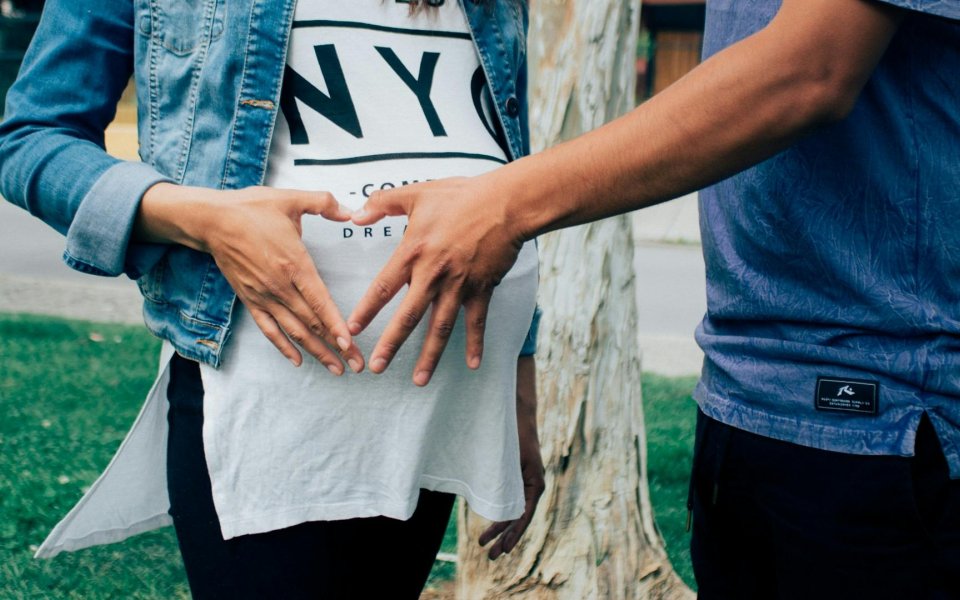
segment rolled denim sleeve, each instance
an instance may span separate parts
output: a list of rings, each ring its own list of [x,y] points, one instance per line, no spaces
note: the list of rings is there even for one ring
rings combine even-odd
[[[18,78],[8,93],[4,120],[0,127],[0,192],[8,201],[17,204],[67,236],[64,258],[68,265],[83,272],[113,276],[125,272],[136,279],[163,254],[163,247],[151,244],[130,244],[131,233],[142,195],[152,184],[170,180],[148,165],[121,161],[105,153],[104,131],[115,116],[117,103],[132,74],[134,41],[132,0],[47,0],[36,35],[25,56]]]
[[[130,239],[141,197],[151,185],[166,180],[150,167],[141,163],[119,162],[111,167],[102,174],[81,202],[67,231],[67,244],[63,258],[67,265],[77,270],[98,275],[117,275],[123,272],[135,279],[147,271],[165,253],[166,245],[131,243]]]

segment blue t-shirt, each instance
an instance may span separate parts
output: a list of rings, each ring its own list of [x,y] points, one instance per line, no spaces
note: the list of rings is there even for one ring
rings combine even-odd
[[[707,271],[708,312],[696,335],[706,355],[702,378],[695,395],[706,415],[754,433],[820,449],[867,455],[912,455],[917,425],[926,412],[936,429],[953,478],[960,478],[960,20],[960,0],[900,0],[887,2],[910,9],[848,119],[819,128],[783,153],[701,192],[701,227]],[[780,7],[778,0],[709,0],[704,53],[708,56],[766,26]]]

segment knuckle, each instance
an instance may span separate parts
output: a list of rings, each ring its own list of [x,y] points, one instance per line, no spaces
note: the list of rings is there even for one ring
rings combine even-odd
[[[379,301],[388,302],[392,296],[392,289],[386,282],[381,279],[376,279],[373,284],[373,289]]]
[[[299,345],[303,345],[306,340],[306,336],[304,332],[298,328],[292,328],[286,331],[287,336],[293,341]]]
[[[400,324],[406,329],[412,329],[416,327],[420,320],[420,316],[416,311],[407,309],[399,312],[398,316]]]
[[[478,278],[465,283],[465,286],[472,295],[482,298],[492,294],[493,288],[498,284],[491,279],[483,278]]]
[[[299,273],[299,267],[295,262],[285,259],[279,262],[277,266],[279,271],[284,277],[285,280],[291,282],[295,282]]]
[[[384,353],[389,356],[394,356],[400,348],[399,344],[392,342],[383,342],[381,347]]]
[[[282,297],[284,289],[282,285],[277,281],[273,279],[269,279],[263,283],[263,289],[260,295],[267,299],[278,299]]]
[[[326,333],[327,329],[325,325],[320,319],[314,319],[309,322],[308,326],[311,331],[318,335],[323,335]]]
[[[482,329],[485,328],[486,322],[486,314],[479,314],[472,317],[471,323],[474,327]]]
[[[425,253],[427,249],[427,245],[426,241],[422,239],[412,240],[409,245],[407,249],[410,259],[416,259],[420,257]]]
[[[451,336],[454,328],[454,322],[449,320],[444,319],[437,322],[434,327],[434,334],[441,339],[446,340]]]
[[[442,257],[439,262],[437,262],[434,268],[434,272],[435,276],[440,277],[446,276],[451,273],[452,269],[452,260],[448,257]]]

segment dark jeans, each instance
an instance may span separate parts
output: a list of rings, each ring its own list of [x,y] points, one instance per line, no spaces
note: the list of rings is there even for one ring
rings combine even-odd
[[[924,418],[919,429],[915,457],[849,455],[803,447],[734,429],[699,413],[691,493],[693,516],[692,558],[701,599],[716,599],[889,599],[960,599],[960,480],[949,480],[947,465],[930,421]]]
[[[416,512],[408,522],[381,517],[307,523],[276,531],[223,540],[215,510],[202,442],[203,390],[197,363],[175,356],[171,365],[171,379],[168,389],[170,430],[167,460],[170,507],[193,598],[256,599],[344,598],[417,599],[427,579],[443,537],[455,496],[422,490]]]

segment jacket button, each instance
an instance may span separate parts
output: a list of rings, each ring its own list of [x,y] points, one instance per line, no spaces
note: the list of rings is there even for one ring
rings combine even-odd
[[[519,102],[517,98],[512,96],[507,100],[506,107],[506,111],[509,117],[514,118],[518,117],[520,113],[520,106]]]

